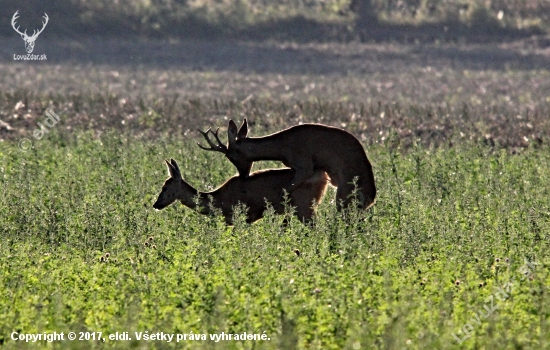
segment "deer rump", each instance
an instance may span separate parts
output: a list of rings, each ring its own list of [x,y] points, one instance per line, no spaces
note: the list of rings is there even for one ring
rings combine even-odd
[[[233,207],[240,202],[247,207],[247,222],[251,223],[262,218],[267,208],[267,202],[272,205],[276,214],[284,214],[285,207],[284,202],[284,188],[288,188],[295,174],[293,169],[269,169],[252,173],[247,179],[236,176],[232,177],[216,190],[204,194],[212,196],[214,207],[221,209],[227,223],[232,225],[233,215]],[[289,204],[296,209],[295,215],[304,223],[309,222],[314,215],[314,205],[322,200],[329,182],[327,174],[323,171],[316,171],[314,174],[288,194]]]

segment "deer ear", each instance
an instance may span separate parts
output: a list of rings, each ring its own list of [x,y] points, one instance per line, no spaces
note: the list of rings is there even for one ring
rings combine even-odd
[[[248,133],[248,125],[247,120],[248,119],[244,118],[243,122],[239,130],[237,135],[237,139],[239,139],[246,138],[246,137]]]
[[[170,160],[171,165],[175,168],[174,169],[180,174],[181,177],[181,172],[177,163],[172,157]]]
[[[228,141],[230,144],[237,140],[237,125],[231,120],[229,121],[228,130]]]
[[[180,174],[178,169],[171,164],[168,160],[165,160],[165,162],[167,166],[169,174],[170,177],[175,178],[181,177],[181,174]]]

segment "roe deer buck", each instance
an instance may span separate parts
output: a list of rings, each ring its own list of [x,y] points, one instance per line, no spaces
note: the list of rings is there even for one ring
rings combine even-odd
[[[169,162],[165,160],[170,176],[165,182],[157,200],[152,206],[159,211],[179,199],[183,205],[193,209],[196,208],[195,198],[199,196],[200,213],[205,214],[210,214],[210,202],[213,207],[221,210],[227,224],[231,225],[233,217],[233,207],[240,202],[248,207],[246,222],[250,223],[262,218],[267,206],[266,201],[270,203],[277,214],[284,214],[284,195],[283,188],[288,187],[294,175],[293,169],[274,169],[254,172],[246,180],[236,176],[231,178],[217,189],[210,192],[200,192],[184,181],[176,161],[172,158]],[[296,188],[289,193],[290,204],[296,207],[296,215],[304,223],[310,222],[315,212],[313,205],[319,203],[325,193],[328,182],[327,174],[318,170],[300,186]]]
[[[337,187],[337,209],[341,210],[341,202],[346,209],[352,202],[355,189],[359,206],[365,209],[373,205],[376,197],[376,189],[372,167],[360,142],[351,134],[341,129],[319,124],[305,124],[294,126],[279,132],[263,137],[247,137],[248,130],[246,117],[238,131],[235,123],[230,119],[228,130],[228,146],[223,145],[217,135],[219,128],[215,133],[210,130],[202,132],[210,146],[210,149],[199,145],[202,149],[222,152],[237,168],[241,178],[247,178],[254,161],[265,160],[277,160],[296,171],[290,187],[284,189],[291,190],[313,175],[315,171],[321,170],[327,173],[332,184]],[[216,146],[208,137],[208,132],[214,135],[218,143]]]

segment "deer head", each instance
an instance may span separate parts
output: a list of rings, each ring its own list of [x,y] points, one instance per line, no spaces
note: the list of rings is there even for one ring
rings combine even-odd
[[[38,36],[45,28],[49,20],[49,16],[45,13],[43,17],[46,22],[42,22],[43,26],[39,31],[34,30],[31,36],[26,35],[26,29],[23,33],[19,30],[19,26],[16,28],[16,21],[19,17],[18,14],[18,10],[13,16],[11,23],[14,30],[19,34],[20,34],[22,38],[25,42],[25,46],[27,53],[32,53],[34,48],[35,42]]]
[[[242,144],[247,140],[248,130],[248,126],[246,117],[237,132],[237,125],[231,120],[229,121],[228,130],[228,150],[226,156],[237,168],[241,178],[248,178],[253,164],[253,162],[248,160],[243,153],[247,146]]]
[[[165,160],[170,178],[166,180],[159,195],[157,201],[153,205],[154,209],[160,210],[171,204],[178,199],[181,198],[182,186],[183,182],[181,172],[175,160],[171,159],[171,161]]]
[[[207,148],[197,143],[204,150],[221,152],[233,163],[238,170],[241,178],[248,178],[253,162],[246,160],[240,153],[240,145],[238,141],[241,140],[246,139],[248,132],[247,122],[245,118],[243,123],[238,131],[235,123],[231,120],[229,121],[228,136],[228,143],[229,147],[224,145],[219,138],[218,135],[219,127],[214,134],[209,128],[205,133],[198,129],[211,147]],[[209,133],[214,135],[217,142],[215,145],[210,139],[208,135]]]

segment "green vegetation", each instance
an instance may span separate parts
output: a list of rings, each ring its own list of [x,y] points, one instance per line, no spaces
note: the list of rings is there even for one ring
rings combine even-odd
[[[0,273],[0,347],[8,349],[33,348],[78,349],[100,348],[331,349],[550,349],[549,315],[550,151],[550,93],[548,36],[531,34],[547,31],[550,13],[548,0],[449,1],[439,0],[370,1],[370,7],[354,8],[355,1],[264,1],[88,0],[30,1],[5,0],[0,15],[7,20],[20,8],[22,27],[32,28],[46,11],[51,19],[34,50],[48,54],[48,62],[12,61],[13,52],[24,52],[23,43],[9,25],[0,27],[0,35],[8,37],[0,65]],[[344,128],[361,140],[373,165],[379,194],[376,205],[365,212],[336,213],[331,189],[320,206],[315,226],[304,226],[288,213],[289,226],[282,226],[283,217],[271,214],[252,225],[246,224],[239,208],[235,227],[227,227],[220,217],[201,215],[177,204],[158,212],[151,208],[167,175],[163,159],[176,158],[187,181],[203,191],[215,188],[237,171],[222,155],[201,151],[194,142],[203,140],[195,130],[221,126],[221,136],[229,118],[239,121],[247,117],[254,137],[300,123],[317,122]],[[26,345],[12,340],[14,334],[64,332],[101,332],[106,341],[67,341]],[[137,340],[135,332],[205,335],[208,340],[187,340],[177,343]],[[210,341],[221,333],[266,335],[270,340]],[[38,139],[33,134],[49,110],[61,118]],[[365,26],[357,15],[369,12],[373,23]],[[277,162],[255,164],[255,169],[280,166]],[[133,341],[107,339],[117,334]]]
[[[158,332],[187,334],[266,333],[270,341],[183,341],[177,348],[283,348],[355,349],[360,348],[537,348],[547,348],[550,340],[547,321],[550,311],[547,287],[550,283],[548,237],[550,230],[550,148],[534,144],[515,153],[473,142],[435,148],[419,145],[402,148],[396,136],[366,148],[374,166],[379,192],[377,204],[364,214],[352,213],[346,222],[335,210],[330,192],[320,207],[316,227],[306,227],[293,218],[287,228],[281,226],[282,218],[271,214],[253,225],[245,224],[242,214],[234,227],[226,227],[220,218],[200,215],[177,204],[157,213],[151,207],[167,174],[162,159],[172,157],[178,161],[186,179],[201,190],[218,185],[236,172],[230,163],[219,155],[201,151],[191,139],[161,135],[153,139],[136,138],[128,132],[107,132],[98,136],[86,131],[62,132],[60,127],[35,143],[33,149],[23,153],[13,140],[0,143],[0,299],[0,343],[7,349],[21,348],[23,343],[10,340],[11,333],[102,331],[104,337],[117,332]],[[101,348],[176,348],[175,343],[108,341]],[[62,342],[48,344],[53,348],[88,348],[98,342]],[[537,264],[526,270],[525,260]],[[458,344],[465,336],[464,329],[472,336]]]

